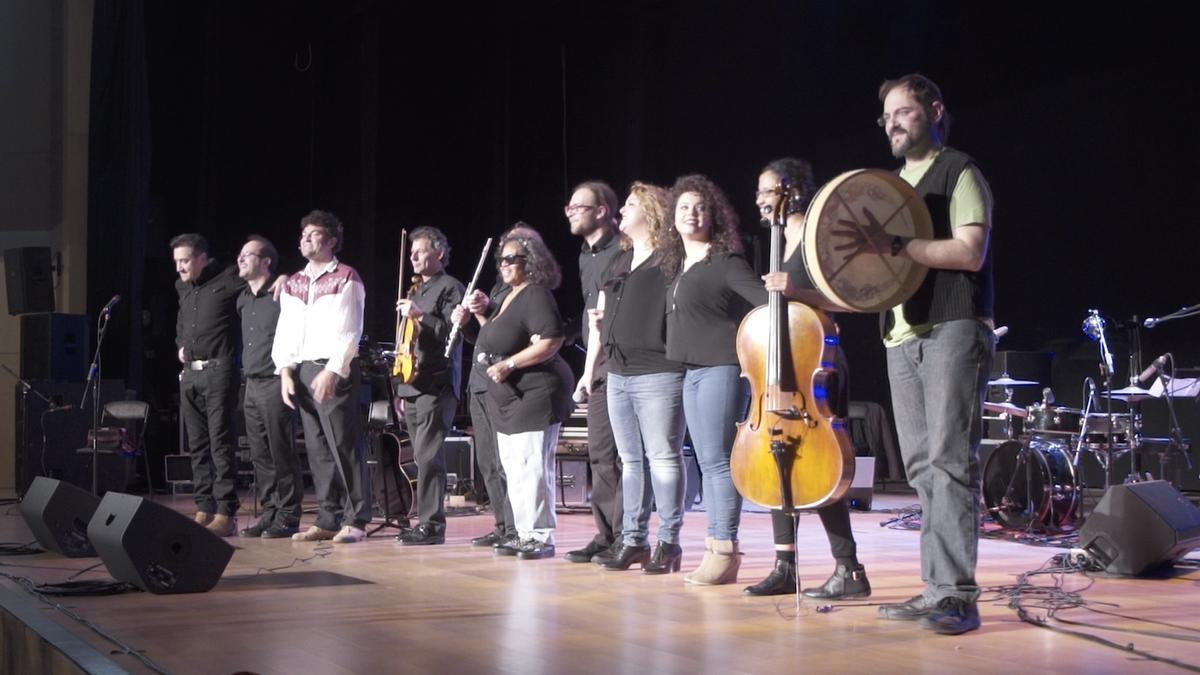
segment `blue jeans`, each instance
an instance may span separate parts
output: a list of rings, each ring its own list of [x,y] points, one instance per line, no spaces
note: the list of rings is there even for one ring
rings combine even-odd
[[[922,509],[921,564],[926,597],[933,600],[951,596],[974,602],[980,591],[975,579],[977,557],[981,476],[978,453],[981,436],[981,407],[994,353],[995,338],[990,328],[979,320],[956,320],[937,325],[930,333],[912,338],[886,351],[895,419],[903,458],[910,485],[916,489]]]
[[[682,399],[683,373],[660,373],[626,376],[609,372],[607,387],[608,412],[618,453],[622,461],[623,527],[623,542],[628,545],[643,545],[647,543],[652,497],[659,515],[658,542],[677,544],[682,520],[684,493],[681,450],[684,433],[684,421]]]
[[[708,518],[707,536],[720,540],[736,541],[739,523],[742,500],[731,479],[730,457],[736,429],[735,424],[744,414],[748,400],[748,390],[740,380],[740,368],[735,364],[687,369],[684,376],[683,391],[683,403],[686,420],[702,475],[702,487]]]

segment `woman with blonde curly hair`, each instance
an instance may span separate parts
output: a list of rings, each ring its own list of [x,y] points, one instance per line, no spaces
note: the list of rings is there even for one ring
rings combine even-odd
[[[622,489],[624,510],[621,545],[612,557],[599,563],[608,570],[626,570],[637,562],[645,574],[663,574],[680,570],[682,551],[678,539],[683,517],[684,481],[681,451],[684,429],[682,396],[683,366],[666,358],[666,281],[659,266],[659,244],[668,225],[667,191],[660,187],[635,181],[621,211],[622,251],[609,266],[597,308],[593,310],[584,381],[588,381],[597,354],[603,349],[608,363],[607,401],[613,434],[622,463]],[[647,537],[652,500],[660,516],[657,543],[652,555]]]
[[[708,520],[705,555],[698,569],[684,577],[688,583],[703,585],[735,583],[740,563],[737,538],[742,500],[731,479],[730,460],[736,422],[745,411],[749,390],[741,381],[736,349],[736,334],[740,321],[751,308],[768,302],[763,282],[744,258],[737,217],[724,193],[704,175],[690,175],[679,178],[671,190],[671,211],[674,227],[668,229],[663,244],[662,270],[669,282],[666,357],[684,365],[683,408],[700,469]]]

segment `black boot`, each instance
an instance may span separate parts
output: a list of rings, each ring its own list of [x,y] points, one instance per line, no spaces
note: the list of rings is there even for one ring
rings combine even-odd
[[[651,575],[666,574],[672,572],[678,572],[681,568],[682,548],[677,544],[658,541],[654,553],[649,562],[643,563],[642,568],[643,573]]]
[[[871,588],[862,565],[851,567],[839,564],[829,579],[820,587],[804,589],[801,593],[806,597],[816,599],[835,600],[859,598],[864,598],[870,596]]]
[[[644,567],[646,563],[650,560],[651,554],[649,545],[628,545],[622,544],[613,557],[605,560],[599,564],[605,569],[617,571],[626,570],[634,563],[640,563]]]
[[[796,567],[794,562],[776,558],[774,569],[760,583],[744,588],[743,593],[748,595],[755,596],[786,595],[795,592],[797,583],[796,574]]]

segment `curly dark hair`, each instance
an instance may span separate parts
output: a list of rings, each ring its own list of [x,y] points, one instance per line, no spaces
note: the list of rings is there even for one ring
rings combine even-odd
[[[506,245],[510,243],[516,243],[526,257],[525,266],[525,274],[529,283],[553,290],[558,288],[562,280],[561,268],[539,234],[530,226],[523,222],[518,222],[503,235],[496,249],[495,256],[497,267]]]
[[[939,86],[930,79],[922,74],[916,72],[907,74],[895,79],[885,80],[879,87],[879,100],[882,104],[893,89],[900,87],[907,89],[922,107],[930,123],[937,142],[943,145],[947,143],[950,130],[951,117],[945,106],[945,101]],[[934,101],[942,102],[943,114],[941,121],[933,123],[933,110],[932,105]]]
[[[678,178],[670,190],[670,211],[669,220],[671,227],[664,228],[659,250],[662,254],[660,268],[667,279],[672,280],[680,273],[685,255],[683,241],[675,226],[675,213],[680,197],[686,193],[698,193],[709,208],[713,223],[709,256],[743,252],[744,248],[739,229],[739,220],[725,193],[705,175],[693,174]]]
[[[799,199],[792,202],[791,208],[801,213],[807,210],[809,203],[815,194],[816,188],[813,170],[809,162],[805,160],[792,157],[785,157],[770,161],[759,173],[773,172],[781,179],[786,179],[792,187],[796,189]]]
[[[309,224],[322,228],[327,236],[335,238],[337,242],[333,250],[334,255],[342,250],[344,239],[344,227],[339,218],[331,212],[320,210],[314,210],[301,219],[301,233]]]
[[[669,219],[667,211],[668,194],[666,189],[653,184],[636,181],[631,186],[629,190],[631,196],[637,197],[646,220],[651,248],[657,250],[662,242],[665,230],[669,227]],[[631,250],[633,246],[629,238],[622,233],[619,245],[622,250]]]

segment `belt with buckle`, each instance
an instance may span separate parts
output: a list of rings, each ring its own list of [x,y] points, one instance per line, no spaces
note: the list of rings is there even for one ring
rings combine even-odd
[[[185,364],[188,370],[197,371],[202,371],[209,367],[214,367],[219,365],[222,363],[221,359],[210,359],[206,360],[196,360],[190,361]]]

